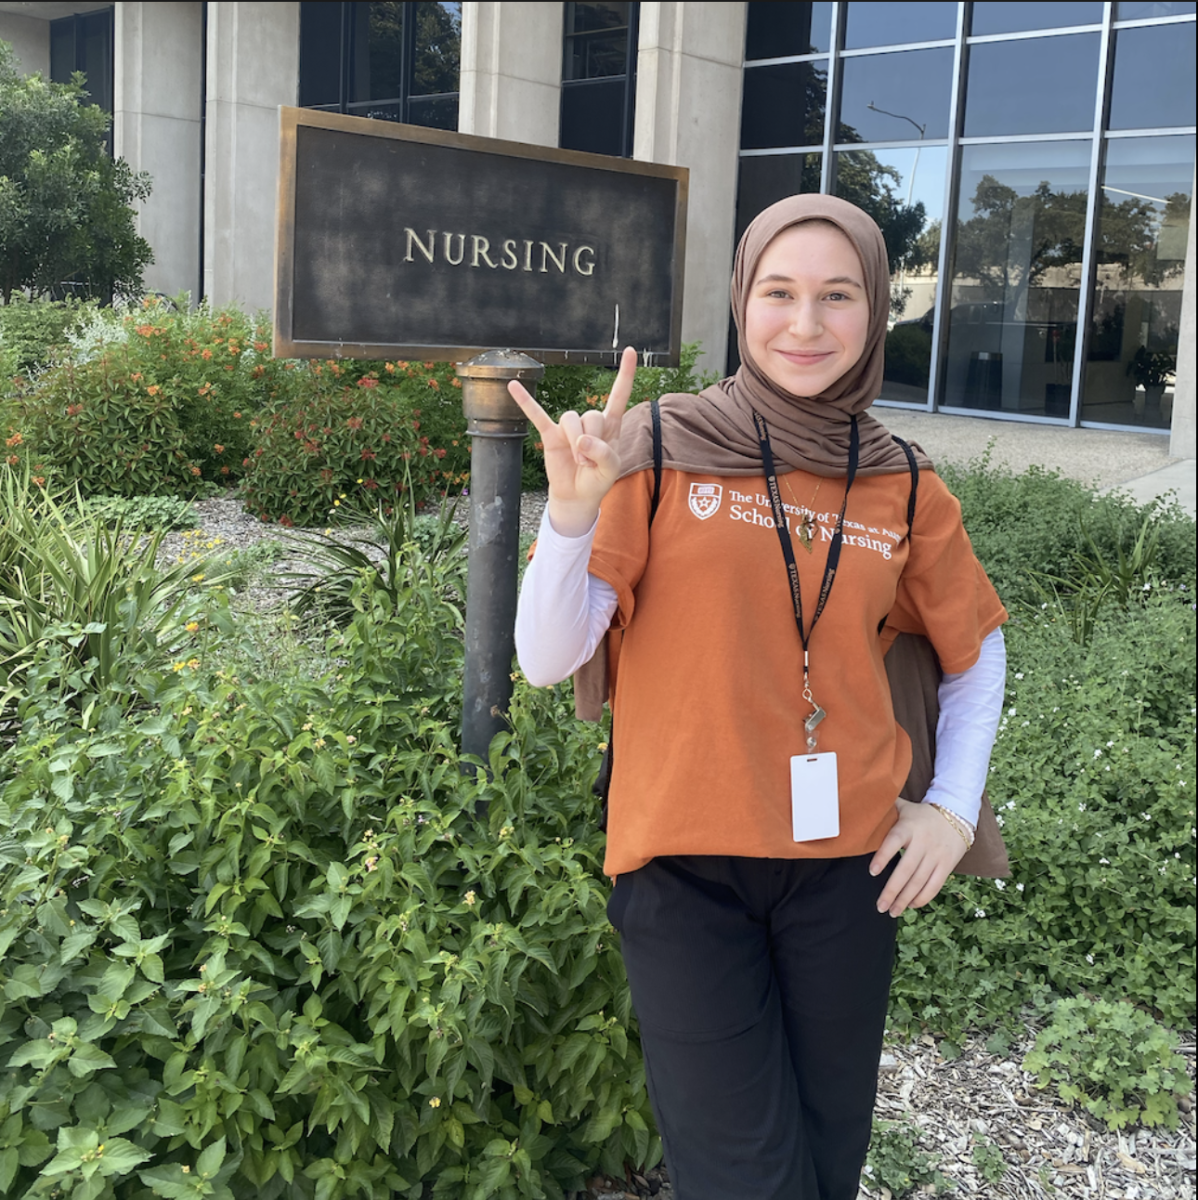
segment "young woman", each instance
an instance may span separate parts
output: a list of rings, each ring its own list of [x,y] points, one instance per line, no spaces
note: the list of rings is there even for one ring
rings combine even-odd
[[[665,464],[656,509],[649,405],[625,413],[636,357],[627,349],[606,409],[552,419],[515,383],[511,389],[543,440],[550,495],[535,558],[525,578],[517,623],[518,658],[530,682],[549,685],[580,669],[613,630],[613,748],[606,870],[616,881],[608,912],[619,930],[667,1164],[680,1200],[855,1200],[870,1133],[898,915],[932,900],[971,842],[1004,690],[1003,607],[973,554],[955,500],[922,456],[914,519],[907,524],[913,473],[905,451],[867,411],[880,388],[889,302],[888,258],[879,228],[860,210],[833,197],[800,195],[760,213],[738,247],[731,290],[742,364],[736,375],[696,396],[665,396],[660,405]],[[943,668],[934,780],[922,804],[899,799],[911,762],[910,741],[895,719],[882,655],[900,631],[928,637]]]

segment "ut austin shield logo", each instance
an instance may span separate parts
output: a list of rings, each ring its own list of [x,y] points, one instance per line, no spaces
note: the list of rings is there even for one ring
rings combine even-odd
[[[717,512],[721,504],[722,496],[722,485],[693,482],[690,485],[688,501],[691,511],[701,520],[706,520]]]

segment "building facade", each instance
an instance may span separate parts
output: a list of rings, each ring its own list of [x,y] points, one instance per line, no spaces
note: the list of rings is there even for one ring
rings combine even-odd
[[[882,402],[932,411],[1171,434],[1171,452],[1192,458],[1195,440],[1194,288],[1195,4],[1138,2],[850,3],[482,3],[216,2],[0,3],[0,37],[14,44],[23,68],[63,79],[82,69],[94,100],[113,112],[113,151],[154,178],[140,227],[156,254],[147,285],[265,309],[272,303],[279,105],[295,105],[686,166],[691,173],[683,337],[703,344],[706,366],[733,366],[726,288],[736,237],[758,211],[783,195],[816,190],[843,196],[869,211],[882,227],[891,256],[893,307]]]

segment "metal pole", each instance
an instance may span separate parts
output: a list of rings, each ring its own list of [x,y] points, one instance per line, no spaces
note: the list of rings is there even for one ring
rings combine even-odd
[[[522,446],[528,428],[526,419],[507,391],[509,380],[521,380],[531,393],[544,373],[543,366],[527,355],[508,350],[485,352],[455,367],[462,381],[463,407],[471,440],[469,555],[467,596],[462,750],[486,760],[493,735],[502,730],[512,691],[511,672],[517,592]]]

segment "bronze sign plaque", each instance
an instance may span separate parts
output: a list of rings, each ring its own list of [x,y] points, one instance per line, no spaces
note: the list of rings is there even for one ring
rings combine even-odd
[[[631,344],[653,365],[676,365],[679,355],[687,170],[301,109],[283,108],[274,353],[287,357],[348,357],[459,360],[485,349],[514,348],[550,362],[612,362],[618,349]]]

